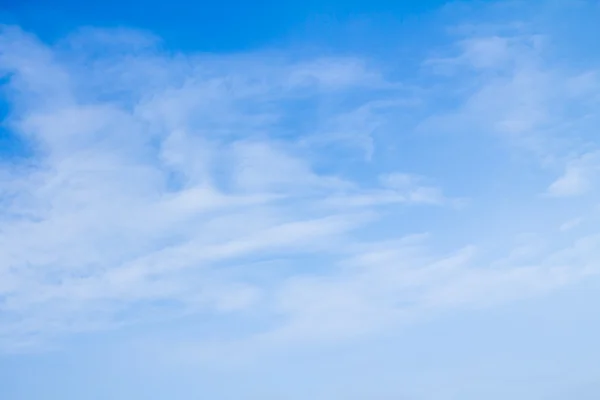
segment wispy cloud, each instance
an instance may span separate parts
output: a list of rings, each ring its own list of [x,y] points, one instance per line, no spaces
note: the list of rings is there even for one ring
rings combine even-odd
[[[3,336],[6,347],[18,337],[41,336],[102,328],[129,321],[118,316],[133,307],[139,312],[127,313],[133,321],[152,310],[155,315],[205,310],[228,312],[250,307],[263,290],[260,286],[227,277],[215,266],[247,257],[263,257],[280,252],[287,254],[330,252],[342,244],[351,231],[377,217],[373,208],[380,203],[433,203],[442,200],[441,190],[412,183],[401,193],[394,189],[365,187],[347,176],[316,172],[309,149],[295,140],[308,128],[297,122],[296,102],[305,102],[307,109],[358,89],[387,84],[358,59],[327,59],[288,61],[278,56],[196,57],[160,55],[139,33],[130,38],[128,32],[84,31],[54,49],[13,27],[3,31],[2,67],[10,76],[5,88],[13,106],[7,122],[16,139],[24,141],[35,156],[4,166],[2,225]],[[89,40],[91,46],[101,46],[101,55],[84,56],[79,49]],[[132,57],[121,49],[138,46],[141,41],[144,45],[142,53]],[[154,304],[168,299],[168,311]],[[326,117],[351,110],[345,106]],[[324,119],[311,118],[317,125]]]
[[[478,188],[464,184],[471,176],[443,180],[417,161],[429,151],[402,145],[435,131],[470,150],[471,137],[478,135],[506,160],[514,148],[535,159],[535,186],[513,211],[552,208],[550,196],[593,195],[598,172],[598,141],[592,130],[599,117],[596,70],[568,68],[552,59],[545,34],[507,31],[462,37],[424,62],[418,83],[393,80],[366,57],[302,57],[266,52],[232,55],[171,54],[161,51],[156,38],[133,31],[84,30],[52,46],[14,27],[4,27],[0,36],[0,70],[7,78],[3,88],[11,109],[5,125],[27,151],[6,157],[0,171],[0,347],[7,349],[48,341],[57,336],[191,314],[252,315],[267,323],[239,340],[242,346],[345,338],[375,332],[446,308],[487,306],[539,294],[598,273],[599,244],[596,229],[571,229],[564,223],[587,212],[548,218],[554,229],[550,234],[546,225],[533,223],[526,228],[543,236],[513,243],[522,232],[516,227],[493,248],[480,236],[495,237],[494,231],[471,235],[463,225],[487,219],[502,206],[502,192],[494,195],[495,202],[475,197]],[[292,266],[284,270],[255,270],[257,261],[284,259]],[[422,207],[429,207],[446,227],[423,217]],[[395,126],[400,114],[415,125]],[[507,178],[501,173],[487,180]],[[435,236],[438,229],[449,237]]]
[[[548,190],[548,194],[559,197],[583,195],[595,187],[595,183],[600,173],[600,160],[599,153],[586,153],[575,158],[567,163],[564,174],[549,186]]]

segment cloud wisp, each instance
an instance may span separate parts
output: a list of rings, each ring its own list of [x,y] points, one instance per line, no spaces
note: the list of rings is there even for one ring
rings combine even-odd
[[[3,90],[9,110],[4,129],[21,150],[1,156],[0,180],[0,347],[8,350],[51,341],[53,337],[193,314],[237,315],[252,314],[277,322],[245,339],[266,342],[335,339],[378,331],[399,321],[448,307],[479,307],[538,294],[597,273],[600,244],[597,233],[582,224],[557,223],[554,233],[511,244],[512,237],[503,238],[502,254],[494,254],[473,237],[454,249],[440,243],[408,213],[425,208],[467,219],[486,218],[468,207],[479,200],[469,192],[455,193],[452,183],[407,167],[403,162],[378,163],[379,153],[401,141],[390,126],[399,114],[410,115],[416,103],[425,117],[407,130],[406,136],[436,133],[486,135],[533,154],[544,178],[553,173],[554,179],[530,198],[528,206],[541,207],[559,197],[593,195],[598,169],[597,144],[588,129],[598,117],[595,71],[569,72],[547,63],[542,55],[543,40],[540,36],[472,37],[457,42],[452,55],[423,62],[425,73],[465,85],[467,92],[448,83],[449,94],[456,89],[458,108],[437,107],[437,96],[414,99],[413,82],[394,82],[363,57],[300,58],[265,52],[234,55],[177,55],[159,50],[155,38],[131,31],[84,30],[52,46],[14,27],[3,27],[0,36],[0,70],[4,77]],[[285,260],[286,268],[260,269],[259,261]],[[412,158],[411,149],[401,149],[397,158]],[[405,232],[404,221],[422,232]],[[390,219],[400,226],[390,230]]]

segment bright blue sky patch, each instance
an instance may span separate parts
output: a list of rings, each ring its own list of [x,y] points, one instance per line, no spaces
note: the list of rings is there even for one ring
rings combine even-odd
[[[600,32],[600,5],[593,1],[485,2],[398,1],[213,3],[153,2],[105,2],[94,5],[65,0],[10,2],[0,16],[1,125],[0,130],[0,398],[9,400],[60,399],[421,399],[596,399],[600,394],[598,360],[600,265],[600,53],[595,42]]]

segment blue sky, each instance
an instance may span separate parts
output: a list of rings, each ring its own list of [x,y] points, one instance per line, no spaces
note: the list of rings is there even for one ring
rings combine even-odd
[[[0,14],[1,125],[0,130],[0,399],[234,399],[413,400],[596,399],[600,396],[599,337],[600,265],[600,99],[599,2],[566,0],[526,2],[359,1],[239,2],[188,5],[181,2],[109,1],[92,5],[71,1],[9,1]]]

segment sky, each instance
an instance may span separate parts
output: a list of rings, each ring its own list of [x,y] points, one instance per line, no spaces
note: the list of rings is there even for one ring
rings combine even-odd
[[[125,0],[90,3],[71,0],[2,0],[0,11],[0,400],[190,399],[331,400],[588,400],[600,398],[600,312],[600,62],[600,2],[592,0],[490,1],[238,1],[202,2]]]

